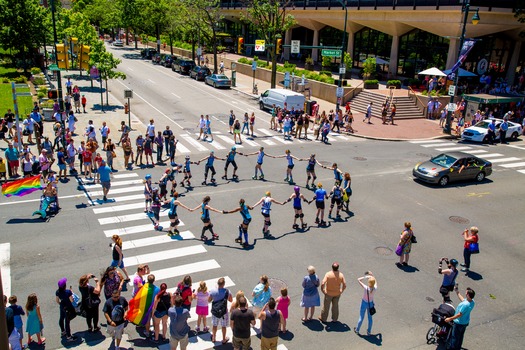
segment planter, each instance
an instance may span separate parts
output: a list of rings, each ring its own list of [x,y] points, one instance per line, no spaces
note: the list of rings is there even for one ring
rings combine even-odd
[[[348,82],[347,80],[342,80],[342,86],[347,86]],[[339,79],[335,79],[334,81],[334,85],[339,86]]]
[[[364,85],[364,89],[377,89],[379,88],[379,84],[377,83],[373,84],[369,84],[365,83]]]
[[[392,84],[388,85],[388,83],[386,86],[387,88],[394,87],[397,89],[400,89],[401,88],[401,84]]]
[[[312,71],[314,70],[314,65],[312,64],[305,63],[305,67],[304,65],[305,70]]]

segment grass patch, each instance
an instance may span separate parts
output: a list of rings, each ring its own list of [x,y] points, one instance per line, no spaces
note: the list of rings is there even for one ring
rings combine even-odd
[[[22,73],[17,71],[17,69],[15,68],[10,67],[8,68],[4,66],[0,65],[0,77],[5,77],[11,80],[13,80],[18,77],[22,75]]]
[[[13,95],[12,94],[11,84],[0,84],[0,106],[2,106],[2,110],[0,112],[5,113],[7,109],[11,109],[14,113]],[[22,118],[31,113],[33,106],[32,96],[17,96],[19,116]],[[29,92],[29,87],[25,88],[17,88],[17,92]]]

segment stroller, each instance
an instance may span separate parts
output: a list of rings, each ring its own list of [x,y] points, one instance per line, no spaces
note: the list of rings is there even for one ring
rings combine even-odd
[[[428,331],[426,336],[427,344],[434,344],[440,341],[440,340],[446,342],[450,336],[450,332],[452,328],[452,324],[445,322],[445,318],[452,317],[455,313],[455,309],[453,305],[449,302],[440,305],[438,308],[434,308],[431,314],[432,316],[432,321],[434,324]]]

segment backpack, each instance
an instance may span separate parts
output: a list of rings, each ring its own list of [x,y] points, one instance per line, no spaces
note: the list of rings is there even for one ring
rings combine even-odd
[[[181,296],[184,305],[188,305],[192,303],[190,302],[189,304],[188,301],[189,298],[192,294],[192,292],[190,287],[189,286],[185,286],[182,282],[180,283],[179,283],[177,287],[176,294],[177,295]]]
[[[226,290],[224,298],[222,300],[214,301],[212,303],[211,311],[212,315],[218,318],[222,318],[227,312],[228,291],[229,290]]]
[[[125,311],[121,304],[117,304],[119,305],[115,305],[111,313],[111,320],[116,323],[121,322],[124,320],[124,315]]]

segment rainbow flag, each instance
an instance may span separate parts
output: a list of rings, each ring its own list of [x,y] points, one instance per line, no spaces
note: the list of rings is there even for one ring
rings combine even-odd
[[[141,287],[137,293],[129,302],[129,309],[127,315],[127,319],[134,324],[138,326],[145,326],[149,320],[152,313],[152,309],[154,301],[155,296],[159,291],[159,287],[146,283]]]
[[[14,196],[24,196],[29,194],[35,191],[42,189],[40,181],[40,175],[36,175],[38,176],[33,176],[28,178],[24,178],[19,180],[8,182],[2,185],[2,194],[7,197]]]

